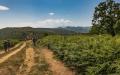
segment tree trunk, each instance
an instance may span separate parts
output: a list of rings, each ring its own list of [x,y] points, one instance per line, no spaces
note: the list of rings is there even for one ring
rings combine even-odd
[[[114,37],[116,34],[114,28],[111,28],[111,35]]]

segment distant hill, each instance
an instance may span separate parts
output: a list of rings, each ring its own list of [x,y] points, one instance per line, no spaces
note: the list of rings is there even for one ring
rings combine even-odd
[[[65,27],[62,29],[64,29],[78,33],[89,33],[90,27]]]
[[[8,32],[9,34],[9,30],[11,32],[15,31],[20,32],[34,32],[45,33],[58,34],[67,34],[76,33],[73,31],[59,28],[39,28],[25,27],[18,27],[20,28],[16,27],[10,27],[12,28],[8,27],[10,28],[4,28],[0,30],[0,32]]]
[[[43,36],[45,34],[55,34],[66,35],[70,34],[83,33],[88,33],[89,31],[89,27],[68,27],[60,28],[62,27],[56,28],[39,28],[25,27],[9,27],[1,29],[0,30],[0,39],[4,39],[13,38],[14,39],[19,38],[17,39],[23,38],[27,35],[33,33],[34,33],[38,36]]]
[[[20,28],[14,27],[8,27],[6,28],[0,29],[0,39],[5,39],[12,38],[16,39],[14,38],[22,38],[22,37],[27,35],[31,33],[35,33],[36,35],[40,36],[44,34],[57,34],[64,35],[69,34],[73,34],[76,32],[69,30],[68,30],[61,28],[63,29],[59,28],[39,28],[25,27],[18,27]]]

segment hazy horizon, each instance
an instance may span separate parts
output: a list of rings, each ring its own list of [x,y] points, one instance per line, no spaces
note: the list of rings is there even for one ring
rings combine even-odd
[[[91,26],[91,22],[95,6],[100,2],[104,0],[51,0],[53,1],[47,0],[0,0],[0,28],[11,27],[27,27],[25,26],[44,28],[54,28],[58,27],[73,26],[77,26],[84,27]],[[118,1],[120,0],[115,0]]]
[[[88,27],[88,28],[92,26],[71,26],[59,27],[38,27],[26,26],[22,26],[10,27],[9,26],[7,27],[0,28],[0,29],[9,28],[28,28],[26,27],[35,28],[60,28],[73,27],[81,27],[85,28]]]

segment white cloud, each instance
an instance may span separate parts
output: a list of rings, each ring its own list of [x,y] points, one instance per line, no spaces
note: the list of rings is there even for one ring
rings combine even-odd
[[[0,11],[5,11],[9,10],[9,8],[5,6],[0,5]]]
[[[56,14],[52,12],[47,14],[51,15],[49,16],[52,16]]]
[[[71,20],[61,19],[48,19],[44,20],[41,20],[36,23],[38,25],[32,27],[38,27],[49,28],[58,27],[62,27],[70,25],[72,22]]]
[[[38,28],[38,27],[41,28],[54,28],[59,27],[72,26],[74,22],[70,20],[66,19],[43,19],[45,20],[32,21],[28,22],[30,21],[26,22],[15,22],[15,21],[11,23],[12,22],[8,22],[4,23],[6,22],[2,23],[4,24],[0,23],[1,24],[0,28],[9,27],[23,27],[28,26]]]

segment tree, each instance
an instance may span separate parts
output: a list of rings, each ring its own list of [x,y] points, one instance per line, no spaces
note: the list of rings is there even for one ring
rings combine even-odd
[[[113,0],[106,0],[105,2],[101,2],[95,9],[95,10],[92,22],[93,25],[91,31],[93,33],[101,34],[105,33],[112,34],[110,35],[114,36],[116,35],[115,31],[114,26],[119,19],[120,21],[120,3],[118,3]]]
[[[119,33],[120,33],[120,20],[118,20],[115,25],[114,28],[116,34]]]

